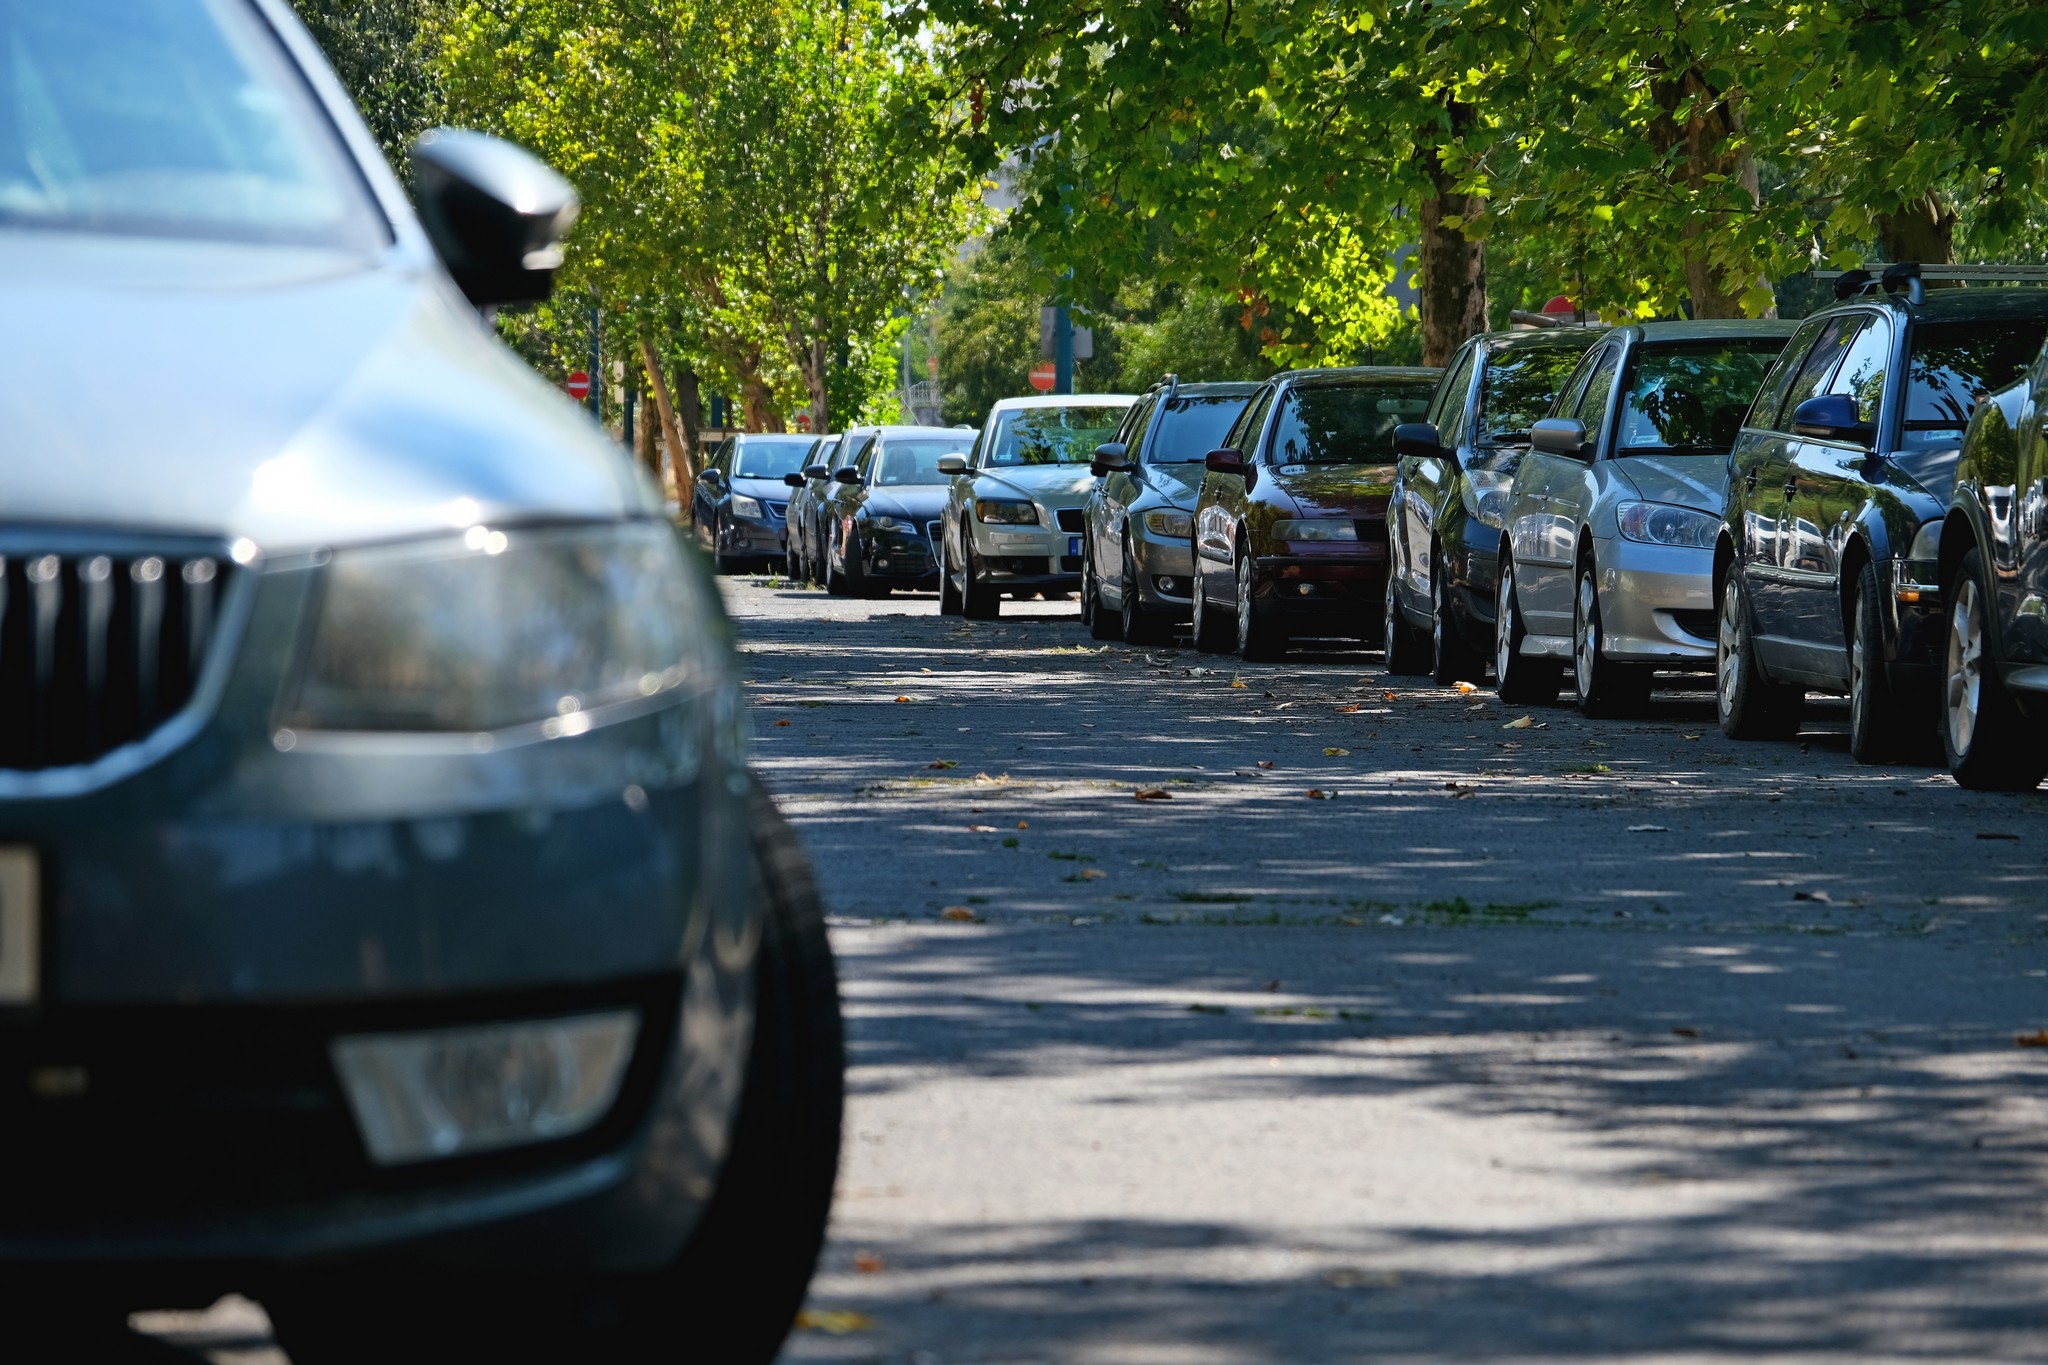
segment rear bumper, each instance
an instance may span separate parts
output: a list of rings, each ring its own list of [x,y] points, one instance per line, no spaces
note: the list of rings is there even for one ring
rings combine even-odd
[[[970,523],[975,553],[989,581],[1004,589],[1072,589],[1080,586],[1084,534],[1078,508],[1073,510],[1073,529],[1042,525],[1014,526],[974,521]]]
[[[1388,564],[1383,547],[1372,553],[1263,556],[1253,562],[1255,599],[1291,628],[1334,627],[1339,634],[1359,638],[1374,638],[1378,632]]]
[[[1712,666],[1716,653],[1712,550],[1641,543],[1618,538],[1594,543],[1605,655],[1615,661],[1652,664],[1667,668],[1689,669]]]

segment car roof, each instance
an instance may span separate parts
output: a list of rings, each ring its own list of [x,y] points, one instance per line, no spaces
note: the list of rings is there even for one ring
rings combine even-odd
[[[1137,401],[1140,395],[1104,393],[1100,394],[1043,395],[1010,397],[997,400],[991,407],[991,412],[1025,409],[1111,405],[1116,404],[1128,405]]]
[[[1404,380],[1433,383],[1442,377],[1442,369],[1433,367],[1405,366],[1350,366],[1346,367],[1327,367],[1283,372],[1273,377],[1275,382],[1291,386],[1336,384],[1375,380]]]
[[[732,435],[734,441],[740,443],[765,441],[780,442],[802,442],[808,444],[820,439],[812,433],[798,432],[739,432]]]
[[[891,424],[873,428],[878,433],[885,436],[905,436],[942,437],[950,439],[959,439],[973,435],[971,430],[964,431],[960,428],[903,424]]]
[[[1484,350],[1490,353],[1531,349],[1587,349],[1612,330],[1603,326],[1572,326],[1546,329],[1507,330],[1483,334],[1478,338]]]
[[[1927,289],[1923,302],[1914,305],[1899,295],[1872,294],[1858,295],[1816,311],[1812,316],[1822,316],[1875,306],[1922,321],[1956,321],[2037,320],[2048,316],[2048,288],[2020,286],[1990,287],[1965,286]]]
[[[1248,397],[1257,391],[1263,381],[1198,381],[1179,383],[1173,391],[1176,397]],[[1162,390],[1165,386],[1163,381],[1150,392]]]
[[[1744,338],[1767,339],[1788,337],[1798,326],[1797,321],[1774,319],[1711,319],[1657,321],[1635,324],[1617,330],[1646,343],[1663,343],[1722,338]]]

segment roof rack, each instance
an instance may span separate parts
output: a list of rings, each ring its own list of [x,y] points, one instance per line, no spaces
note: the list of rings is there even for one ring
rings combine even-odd
[[[2048,266],[2011,264],[1923,264],[1915,262],[1874,262],[1846,270],[1826,270],[1811,272],[1814,279],[1834,282],[1836,298],[1845,299],[1866,293],[1901,293],[1915,304],[1924,301],[1923,281],[1954,282],[2036,283],[2048,284]]]
[[[1163,401],[1168,404],[1172,403],[1176,396],[1180,381],[1177,372],[1170,372],[1165,374],[1159,382],[1166,387],[1166,393]]]

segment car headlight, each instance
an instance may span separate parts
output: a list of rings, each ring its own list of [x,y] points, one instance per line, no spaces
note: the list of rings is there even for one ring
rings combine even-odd
[[[987,523],[1036,525],[1039,520],[1035,505],[1027,501],[1004,499],[975,499],[975,510],[978,520]]]
[[[1722,523],[1720,518],[1694,509],[1648,502],[1624,502],[1616,509],[1620,535],[1634,542],[1689,548],[1713,549]]]
[[[1187,512],[1169,509],[1158,509],[1144,513],[1143,522],[1147,530],[1156,535],[1168,538],[1186,538],[1192,534],[1192,518]]]
[[[503,531],[473,526],[465,535],[401,545],[337,551],[323,572],[316,619],[293,697],[280,719],[287,730],[478,732],[539,723],[548,736],[586,731],[597,708],[649,698],[681,685],[693,650],[693,595],[673,530],[656,522]]]
[[[1465,472],[1464,490],[1468,513],[1477,520],[1496,529],[1505,529],[1509,497],[1513,482],[1513,474],[1503,471],[1468,468]]]
[[[1350,520],[1328,519],[1304,519],[1300,520],[1281,520],[1274,523],[1270,533],[1274,539],[1289,542],[1319,542],[1356,541],[1358,537],[1355,526]]]
[[[731,500],[731,508],[734,514],[743,518],[760,519],[763,514],[762,504],[756,499],[742,494],[733,494]]]
[[[915,524],[906,519],[889,516],[875,516],[868,519],[868,524],[875,530],[907,534],[916,534],[918,530]]]
[[[1906,556],[1909,561],[1935,562],[1939,557],[1939,547],[1944,521],[1938,517],[1921,526],[1914,536]]]

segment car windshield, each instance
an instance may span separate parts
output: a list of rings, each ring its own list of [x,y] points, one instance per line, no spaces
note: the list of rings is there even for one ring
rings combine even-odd
[[[883,449],[875,480],[877,486],[945,485],[950,478],[939,472],[937,466],[939,459],[946,454],[963,453],[966,443],[957,438],[921,438],[888,440]]]
[[[1923,323],[1915,329],[1908,371],[1909,383],[1902,444],[1909,446],[1942,445],[1959,441],[1979,399],[2011,384],[2041,350],[2048,321]]]
[[[1225,434],[1249,401],[1249,395],[1224,396],[1176,396],[1155,419],[1159,429],[1147,458],[1152,464],[1200,463],[1210,451],[1219,447]]]
[[[801,471],[813,444],[811,438],[768,438],[748,440],[741,444],[735,454],[731,474],[735,478],[780,480],[785,474]]]
[[[1768,368],[1783,348],[1783,338],[1763,338],[1645,347],[1636,352],[1616,449],[1621,454],[1675,453],[1692,454],[1725,453],[1731,448]]]
[[[1521,347],[1496,352],[1490,357],[1483,379],[1476,438],[1480,443],[1518,440],[1526,441],[1532,424],[1547,414],[1559,391],[1584,353],[1585,346],[1546,345]]]
[[[1015,409],[1001,414],[986,462],[989,467],[1054,464],[1084,464],[1092,460],[1096,447],[1112,438],[1126,411],[1125,405],[1108,406],[1055,406]]]
[[[1433,378],[1415,379],[1308,384],[1289,388],[1283,400],[1271,449],[1273,463],[1280,466],[1313,464],[1378,463],[1392,460],[1391,440],[1395,425],[1419,419],[1426,411],[1436,386]]]
[[[0,0],[0,225],[374,249],[389,236],[359,173],[299,73],[245,0]]]

